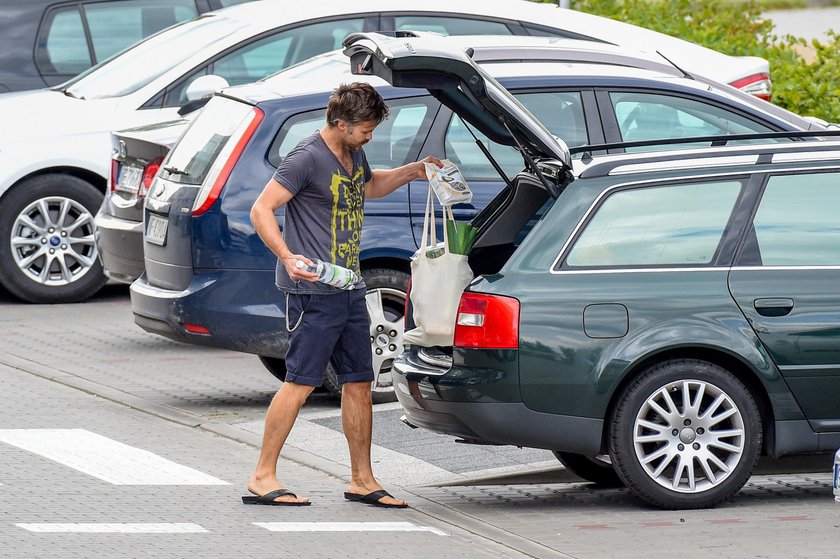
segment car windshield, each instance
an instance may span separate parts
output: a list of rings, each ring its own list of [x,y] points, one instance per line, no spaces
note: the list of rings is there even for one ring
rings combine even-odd
[[[247,26],[245,22],[215,15],[206,15],[169,28],[115,55],[60,86],[69,96],[86,99],[97,99],[123,96],[133,93],[200,51]]]

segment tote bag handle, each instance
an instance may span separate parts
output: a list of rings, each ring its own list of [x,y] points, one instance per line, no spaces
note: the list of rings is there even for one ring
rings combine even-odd
[[[426,258],[426,251],[429,246],[433,247],[437,244],[436,229],[436,218],[435,214],[433,190],[430,184],[427,195],[426,209],[425,207],[423,231],[420,249],[419,258]],[[451,208],[443,206],[443,223],[444,249],[445,254],[449,252],[448,239],[448,234],[446,224],[447,215],[453,220]]]

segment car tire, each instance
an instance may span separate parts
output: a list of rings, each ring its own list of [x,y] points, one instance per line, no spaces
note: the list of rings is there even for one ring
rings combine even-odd
[[[94,216],[103,201],[103,194],[87,181],[66,174],[49,174],[30,178],[20,183],[0,201],[0,281],[8,291],[22,300],[33,303],[73,303],[83,301],[98,292],[107,282],[94,240]]]
[[[593,457],[558,451],[553,451],[553,453],[558,460],[564,467],[575,475],[585,480],[604,487],[623,487],[623,483],[616,472],[608,457],[603,457],[599,456]]]
[[[266,356],[258,356],[259,359],[268,371],[277,379],[281,381],[285,381],[286,369],[285,359]]]
[[[404,331],[403,321],[407,288],[410,276],[407,272],[383,268],[372,268],[362,272],[367,289],[366,300],[371,323],[371,348],[376,379],[372,387],[372,403],[384,403],[397,401],[391,378],[391,369],[393,361],[402,350],[402,338]],[[328,365],[323,386],[331,393],[337,397],[341,396],[341,387],[338,383],[334,370]]]
[[[631,383],[621,395],[610,422],[610,457],[621,480],[638,496],[656,506],[669,509],[693,509],[710,507],[736,494],[747,481],[757,463],[762,441],[761,418],[754,399],[745,385],[730,372],[710,362],[686,359],[666,361],[650,368]]]

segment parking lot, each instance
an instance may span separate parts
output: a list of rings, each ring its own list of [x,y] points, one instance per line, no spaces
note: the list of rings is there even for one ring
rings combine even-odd
[[[374,423],[374,461],[382,483],[411,502],[417,517],[450,535],[469,534],[476,557],[491,542],[509,556],[599,558],[604,557],[673,557],[676,552],[682,557],[836,557],[840,511],[831,494],[831,456],[765,463],[735,498],[714,509],[694,511],[663,511],[650,508],[622,489],[605,489],[576,479],[558,466],[549,452],[501,447],[478,447],[455,444],[451,438],[411,429],[399,422],[399,404],[377,405]],[[225,473],[233,487],[223,495],[211,496],[225,502],[244,489],[248,466],[260,441],[262,415],[278,385],[253,356],[183,345],[142,332],[132,321],[126,287],[112,285],[84,305],[37,306],[20,304],[4,294],[0,298],[0,365],[6,371],[71,387],[81,400],[87,393],[121,404],[136,421],[189,426],[184,436],[197,442],[211,433],[246,444],[233,446]],[[311,484],[300,476],[325,475],[335,483],[349,473],[336,401],[318,393],[305,408],[284,455],[296,463],[291,483],[307,488]],[[15,486],[8,477],[20,458],[1,443],[5,463],[0,481],[13,497]],[[345,515],[342,504],[315,494],[321,519]],[[61,415],[41,407],[38,427],[63,425]],[[3,516],[15,519],[14,498],[4,501]],[[388,542],[375,540],[375,556],[385,556]],[[218,457],[203,456],[200,461],[218,465]],[[420,547],[408,549],[406,556],[423,555]],[[265,520],[277,519],[273,511],[262,511]],[[4,401],[3,409],[12,410],[18,402]],[[20,532],[6,525],[0,531],[16,535]],[[4,391],[3,399],[13,398],[14,391]],[[405,519],[386,513],[386,520]],[[152,499],[145,492],[135,499]],[[17,424],[10,416],[3,423]]]

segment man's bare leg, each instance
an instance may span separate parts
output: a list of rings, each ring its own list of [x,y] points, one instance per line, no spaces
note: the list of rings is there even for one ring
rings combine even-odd
[[[348,442],[351,465],[351,484],[347,492],[365,495],[383,488],[375,479],[372,471],[370,454],[371,450],[372,426],[372,417],[371,386],[369,382],[351,382],[343,385],[342,394],[342,422],[344,434]],[[382,504],[402,505],[406,502],[386,496],[379,500]]]
[[[257,495],[263,495],[271,491],[284,487],[277,479],[276,470],[280,452],[293,426],[301,408],[306,399],[312,391],[313,387],[286,381],[275,395],[267,411],[262,446],[256,470],[248,482],[248,490]],[[308,502],[306,498],[296,498],[287,495],[278,497],[275,501],[299,502]]]

